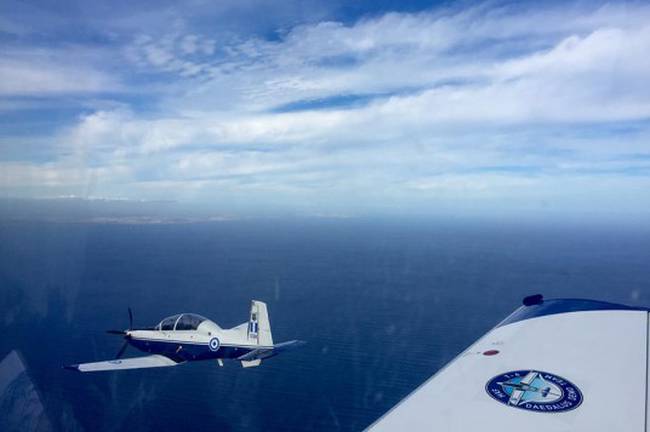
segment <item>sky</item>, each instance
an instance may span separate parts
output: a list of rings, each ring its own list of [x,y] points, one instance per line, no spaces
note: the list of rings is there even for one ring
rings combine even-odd
[[[257,0],[162,2],[102,1],[2,1],[0,9],[0,197],[46,199],[73,197],[95,200],[171,201],[228,214],[283,212],[311,215],[351,216],[363,214],[537,214],[650,217],[650,5],[640,2],[583,2],[261,1]]]

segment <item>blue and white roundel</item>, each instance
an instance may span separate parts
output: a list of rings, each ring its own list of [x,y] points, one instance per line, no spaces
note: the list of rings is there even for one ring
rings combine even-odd
[[[220,344],[219,339],[215,337],[216,338],[212,338],[209,342],[209,347],[211,351],[217,351],[219,348]]]
[[[501,374],[488,381],[485,388],[487,392],[491,397],[505,405],[531,411],[553,413],[568,411],[576,408],[582,403],[583,397],[581,391],[572,383],[564,378],[547,372],[531,370],[519,370]]]

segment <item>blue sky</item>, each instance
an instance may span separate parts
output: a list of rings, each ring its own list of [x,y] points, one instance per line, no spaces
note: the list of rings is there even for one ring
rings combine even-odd
[[[0,190],[5,197],[39,198],[74,197],[129,200],[172,200],[225,213],[291,211],[302,214],[434,213],[471,214],[545,212],[598,215],[648,215],[650,204],[650,56],[650,6],[640,2],[436,2],[252,1],[226,2],[160,2],[152,9],[147,2],[3,2],[0,6]]]

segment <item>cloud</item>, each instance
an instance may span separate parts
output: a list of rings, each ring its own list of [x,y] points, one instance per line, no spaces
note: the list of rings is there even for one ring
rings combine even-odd
[[[298,101],[320,99],[344,94],[398,94],[405,91],[423,91],[444,85],[478,84],[482,88],[516,71],[518,61],[525,60],[528,67],[532,67],[530,56],[545,56],[550,61],[549,54],[567,58],[582,53],[587,61],[597,61],[596,55],[612,60],[612,51],[618,48],[629,52],[630,68],[640,67],[639,73],[645,73],[644,56],[635,55],[647,40],[647,25],[641,17],[650,15],[649,8],[639,7],[632,11],[619,6],[610,6],[592,10],[577,9],[511,10],[505,7],[490,8],[484,5],[457,12],[442,11],[413,14],[390,13],[373,19],[365,19],[350,25],[337,22],[325,22],[294,27],[278,40],[266,40],[253,37],[242,41],[219,41],[216,55],[202,63],[202,71],[209,79],[196,83],[182,103],[190,109],[220,108],[226,106],[241,110],[261,110]],[[576,72],[573,64],[565,62],[558,65],[557,74]],[[561,52],[571,48],[571,41],[581,41],[575,52]],[[598,64],[586,64],[585,74],[590,73]],[[605,50],[597,51],[600,42],[606,43]],[[604,40],[609,33],[614,35],[611,41]],[[626,41],[633,41],[638,37],[638,43],[627,45]],[[577,88],[586,87],[591,83],[585,82]],[[617,73],[621,69],[614,67],[612,72]]]
[[[106,93],[120,90],[121,86],[118,80],[109,74],[78,59],[83,56],[83,50],[69,49],[44,49],[36,48],[27,50],[6,50],[0,60],[0,96],[35,96],[39,97],[75,93]]]
[[[6,162],[5,190],[55,191],[62,195],[67,185],[76,193],[89,178],[104,195],[134,198],[168,198],[237,203],[243,198],[261,204],[315,200],[323,206],[373,207],[384,201],[418,207],[420,196],[432,208],[437,200],[453,202],[472,199],[494,206],[557,202],[570,207],[586,201],[597,208],[607,195],[630,199],[650,174],[650,160],[637,156],[647,154],[650,135],[650,92],[644,78],[649,76],[650,8],[644,5],[587,7],[582,4],[528,8],[488,3],[464,9],[440,9],[415,13],[387,13],[350,22],[325,21],[297,24],[268,39],[255,34],[228,34],[192,28],[190,17],[161,34],[146,30],[116,37],[112,60],[102,63],[92,56],[70,66],[61,58],[38,50],[0,60],[8,72],[5,94],[38,95],[124,89],[118,104],[80,112],[75,123],[60,128],[50,139],[61,154],[45,164]],[[628,206],[643,209],[649,198],[640,198]],[[88,168],[76,171],[75,164]]]
[[[148,35],[139,35],[132,44],[125,48],[125,56],[141,68],[152,68],[157,71],[178,74],[182,77],[194,77],[207,73],[210,67],[210,63],[205,61],[200,57],[213,55],[215,48],[215,40],[193,34],[171,33],[159,39],[155,39]]]

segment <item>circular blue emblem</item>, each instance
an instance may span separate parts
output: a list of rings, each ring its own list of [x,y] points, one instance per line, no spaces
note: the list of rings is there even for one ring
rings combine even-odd
[[[209,342],[209,347],[211,351],[217,351],[219,348],[220,344],[219,339],[215,337],[216,338],[212,338]]]
[[[583,401],[582,393],[575,384],[562,377],[546,372],[534,370],[519,370],[501,374],[491,379],[486,385],[485,390],[491,397],[505,405],[530,411],[552,413],[569,411],[578,407]]]

